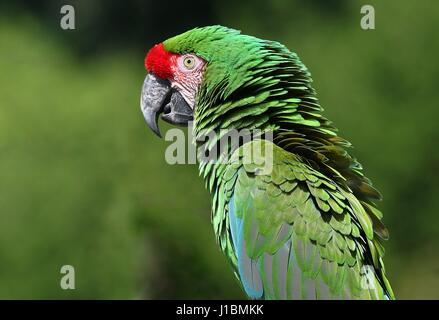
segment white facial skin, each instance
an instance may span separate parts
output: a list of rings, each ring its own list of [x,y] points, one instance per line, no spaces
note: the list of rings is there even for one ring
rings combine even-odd
[[[194,110],[195,104],[195,98],[199,87],[202,81],[206,62],[202,59],[193,54],[186,54],[182,55],[173,57],[172,69],[173,73],[173,80],[171,80],[171,86],[179,91],[190,107]]]

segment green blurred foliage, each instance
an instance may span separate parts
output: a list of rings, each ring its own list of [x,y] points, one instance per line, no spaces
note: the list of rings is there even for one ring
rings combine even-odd
[[[17,21],[3,20],[0,26],[0,66],[1,70],[0,147],[0,211],[2,223],[0,227],[0,298],[104,298],[209,297],[240,296],[240,290],[218,249],[209,222],[209,197],[197,175],[196,167],[168,166],[164,160],[165,143],[152,135],[146,126],[139,108],[139,94],[144,73],[141,56],[133,61],[132,56],[122,53],[112,53],[89,62],[78,61],[61,47],[46,37],[35,20],[24,18]],[[76,290],[64,291],[59,288],[60,267],[71,263],[76,269]]]
[[[142,65],[144,50],[128,49],[121,45],[87,58],[74,54],[62,40],[65,31],[55,28],[50,32],[34,14],[15,12],[13,16],[2,13],[0,17],[0,271],[0,298],[244,298],[240,288],[216,244],[210,222],[210,198],[194,165],[167,166],[163,156],[168,143],[156,138],[146,127],[139,109],[139,94],[145,72]],[[216,16],[213,22],[241,29],[246,33],[282,42],[297,53],[312,72],[318,95],[328,117],[333,120],[342,135],[354,144],[353,154],[361,160],[367,174],[385,197],[381,205],[392,237],[387,244],[386,268],[398,298],[439,298],[439,224],[438,171],[437,86],[439,72],[437,31],[439,7],[435,1],[401,1],[394,3],[368,0],[376,9],[376,30],[365,31],[360,28],[360,8],[363,3],[358,1],[296,1],[286,0],[237,2],[226,0],[212,3]],[[61,265],[72,264],[76,270],[76,290],[61,290],[59,285]],[[148,38],[153,39],[156,32],[152,29]],[[59,16],[55,14],[53,23],[57,25]]]

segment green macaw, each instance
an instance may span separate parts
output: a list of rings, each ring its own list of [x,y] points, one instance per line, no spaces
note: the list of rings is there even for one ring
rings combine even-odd
[[[388,231],[381,221],[382,215],[373,201],[380,199],[380,194],[363,174],[361,165],[345,151],[351,144],[338,136],[334,127],[323,115],[308,71],[297,55],[278,42],[259,39],[222,26],[209,26],[188,31],[154,46],[145,57],[146,76],[141,95],[141,109],[150,128],[160,136],[157,123],[159,115],[169,123],[183,125],[193,122],[194,141],[201,155],[223,144],[224,131],[258,130],[259,135],[226,144],[216,160],[208,159],[200,162],[199,171],[212,197],[212,224],[220,247],[230,262],[236,275],[248,297],[254,299],[395,299],[385,272],[383,261],[384,251],[381,241],[388,238]],[[205,137],[213,133],[208,144]]]

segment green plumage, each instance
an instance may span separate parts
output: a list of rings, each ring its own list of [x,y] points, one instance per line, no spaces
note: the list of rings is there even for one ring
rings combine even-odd
[[[212,222],[221,248],[230,260],[238,279],[245,280],[239,270],[237,248],[232,238],[229,209],[233,206],[235,215],[243,225],[244,251],[258,272],[256,281],[261,280],[264,299],[313,299],[318,298],[375,299],[394,298],[384,271],[383,259],[384,251],[380,240],[388,238],[388,233],[381,221],[382,215],[373,202],[381,197],[363,174],[361,165],[345,151],[350,144],[336,134],[336,130],[324,116],[311,84],[310,74],[297,56],[279,43],[240,34],[238,31],[218,26],[192,30],[163,42],[167,51],[178,53],[194,53],[207,61],[203,82],[197,94],[193,130],[197,139],[206,131],[217,132],[233,129],[257,129],[274,134],[273,143],[266,141],[261,144],[272,149],[273,171],[261,174],[260,158],[251,163],[243,163],[242,158],[261,142],[249,142],[237,149],[231,146],[223,156],[231,158],[227,163],[205,162],[200,164],[200,173],[212,195]],[[216,141],[211,141],[207,149],[214,149]]]
[[[264,255],[273,255],[286,244],[292,257],[286,265],[282,265],[273,258],[269,267],[262,268],[264,288],[269,289],[264,292],[265,299],[312,299],[316,298],[361,299],[383,299],[384,295],[394,297],[385,277],[381,256],[377,248],[381,246],[373,233],[372,221],[357,199],[334,182],[303,162],[300,158],[274,145],[273,149],[273,171],[268,175],[255,175],[255,172],[264,166],[244,165],[239,154],[247,154],[260,147],[258,142],[244,144],[241,149],[236,150],[219,185],[218,193],[231,194],[233,189],[236,215],[243,220],[248,255],[253,259],[264,258]],[[227,226],[228,212],[221,205],[216,208],[216,214],[224,220],[222,224]],[[287,268],[285,281],[280,281],[279,273],[286,272],[281,269]],[[255,163],[261,163],[261,159],[255,159]],[[294,291],[293,286],[300,289]],[[252,210],[247,209],[252,206]]]

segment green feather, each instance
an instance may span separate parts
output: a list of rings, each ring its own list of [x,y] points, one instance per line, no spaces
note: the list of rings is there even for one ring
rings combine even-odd
[[[247,143],[236,150],[230,149],[230,161],[225,163],[200,163],[199,171],[212,195],[212,223],[221,248],[229,259],[238,277],[237,258],[230,231],[228,209],[233,195],[235,215],[243,221],[246,250],[250,258],[256,260],[263,285],[263,298],[322,298],[383,299],[384,295],[395,298],[386,276],[382,259],[385,251],[375,234],[384,239],[389,235],[381,221],[382,217],[374,202],[380,195],[363,173],[361,165],[346,150],[351,144],[337,135],[337,129],[324,117],[313,87],[310,74],[297,55],[279,43],[256,38],[222,26],[212,26],[194,29],[163,42],[166,50],[175,54],[193,53],[206,61],[202,84],[197,93],[193,128],[195,140],[208,131],[218,133],[219,129],[255,129],[273,133],[273,172],[260,176],[260,162],[242,163],[243,155],[249,153],[255,141]],[[378,290],[364,289],[364,267],[372,268],[371,282]],[[219,140],[213,140],[207,148],[214,148]],[[288,262],[284,256],[288,247]],[[286,283],[279,283],[283,276]]]

